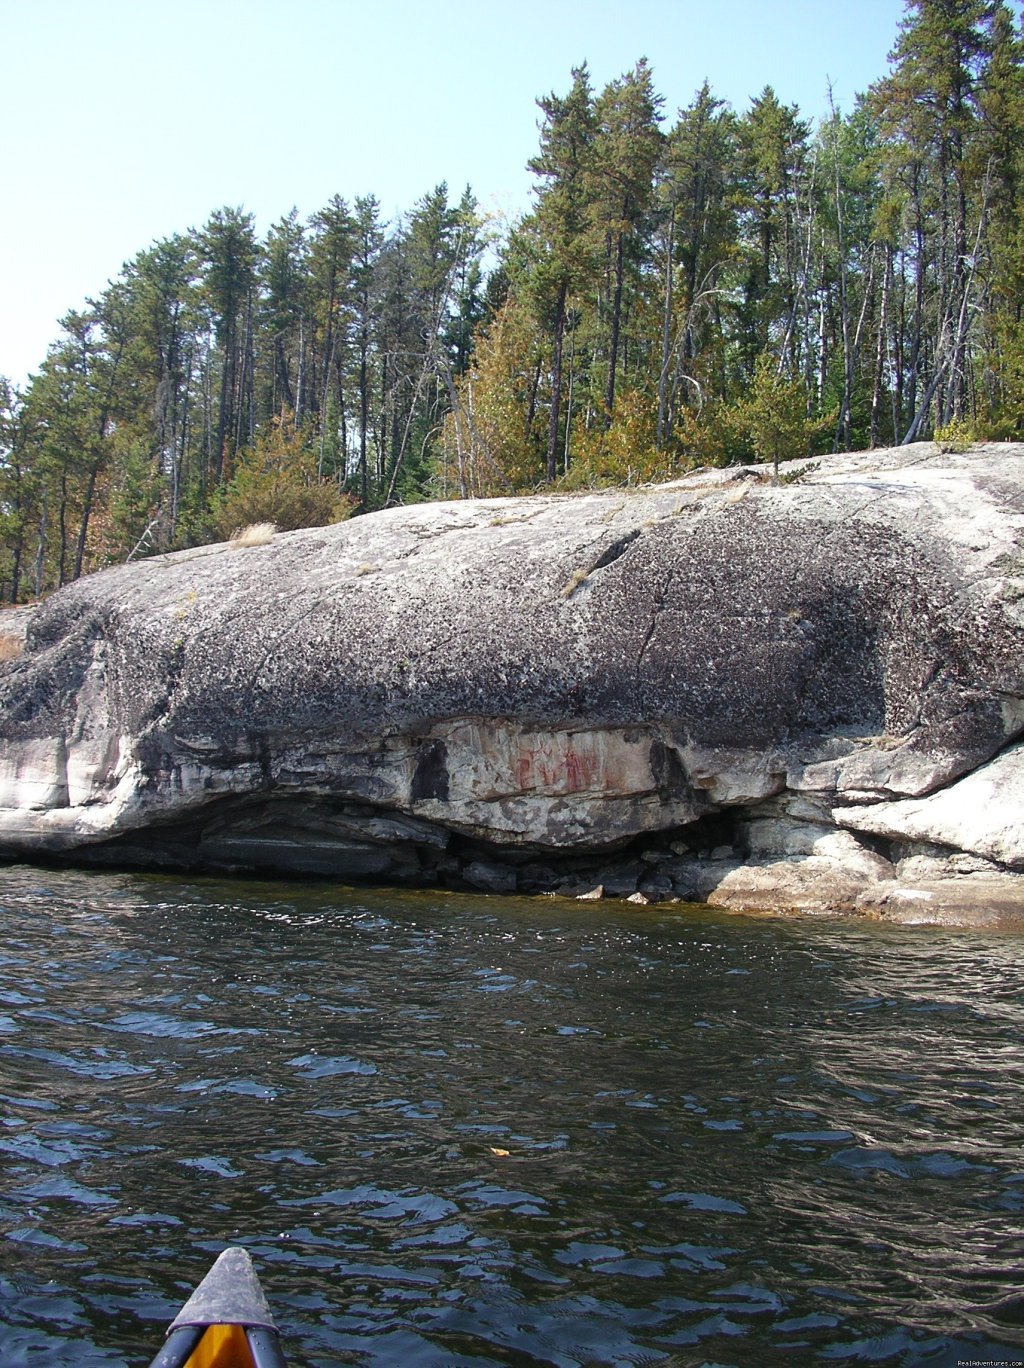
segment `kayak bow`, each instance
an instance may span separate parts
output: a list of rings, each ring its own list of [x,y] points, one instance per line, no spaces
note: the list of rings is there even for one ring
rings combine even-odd
[[[170,1325],[164,1345],[152,1361],[150,1368],[286,1368],[273,1317],[247,1251],[237,1247],[224,1250]]]

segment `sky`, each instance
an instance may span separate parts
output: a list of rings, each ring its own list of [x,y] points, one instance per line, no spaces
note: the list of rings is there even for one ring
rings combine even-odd
[[[216,208],[237,205],[254,214],[259,235],[295,207],[305,220],[333,197],[375,193],[386,218],[393,219],[444,180],[455,200],[470,183],[483,211],[502,221],[529,209],[531,178],[525,163],[537,151],[538,96],[569,90],[572,68],[586,60],[596,90],[647,57],[669,124],[705,81],[740,114],[767,84],[814,122],[828,113],[830,86],[836,106],[848,112],[857,94],[886,73],[904,5],[898,0],[539,0],[0,0],[0,21],[5,57],[0,83],[0,127],[4,128],[0,209],[0,373],[22,386],[59,333],[58,318],[100,293],[125,262],[161,238],[202,225]]]

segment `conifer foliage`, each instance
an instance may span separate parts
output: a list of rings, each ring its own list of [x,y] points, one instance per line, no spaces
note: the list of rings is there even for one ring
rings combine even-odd
[[[835,109],[815,128],[768,85],[738,114],[704,85],[670,118],[645,59],[597,91],[585,63],[572,71],[565,91],[540,97],[533,208],[500,237],[488,230],[469,189],[455,202],[441,183],[392,224],[383,221],[375,196],[336,197],[304,222],[294,210],[260,236],[244,207],[218,208],[201,227],[152,244],[127,263],[101,296],[63,318],[60,333],[24,392],[0,378],[0,601],[24,602],[99,566],[228,535],[242,522],[308,526],[403,501],[650,480],[693,466],[865,447],[923,438],[1020,437],[1024,431],[1024,45],[1012,8],[1001,0],[907,0],[886,73],[845,113]]]

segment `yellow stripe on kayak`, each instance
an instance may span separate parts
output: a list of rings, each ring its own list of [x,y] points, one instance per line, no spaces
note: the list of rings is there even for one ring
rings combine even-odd
[[[207,1327],[198,1345],[186,1362],[183,1368],[255,1368],[243,1327],[232,1324],[215,1324]]]

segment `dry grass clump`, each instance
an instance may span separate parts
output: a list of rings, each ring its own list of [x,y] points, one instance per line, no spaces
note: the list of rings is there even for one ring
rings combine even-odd
[[[24,641],[18,637],[7,635],[0,635],[0,662],[9,661],[17,658],[24,653]]]
[[[581,585],[585,582],[589,575],[590,571],[585,568],[578,568],[573,573],[561,592],[561,596],[566,599],[570,598]]]
[[[247,547],[266,545],[271,541],[277,530],[277,524],[270,522],[260,522],[237,528],[232,534],[229,540],[232,546]]]

